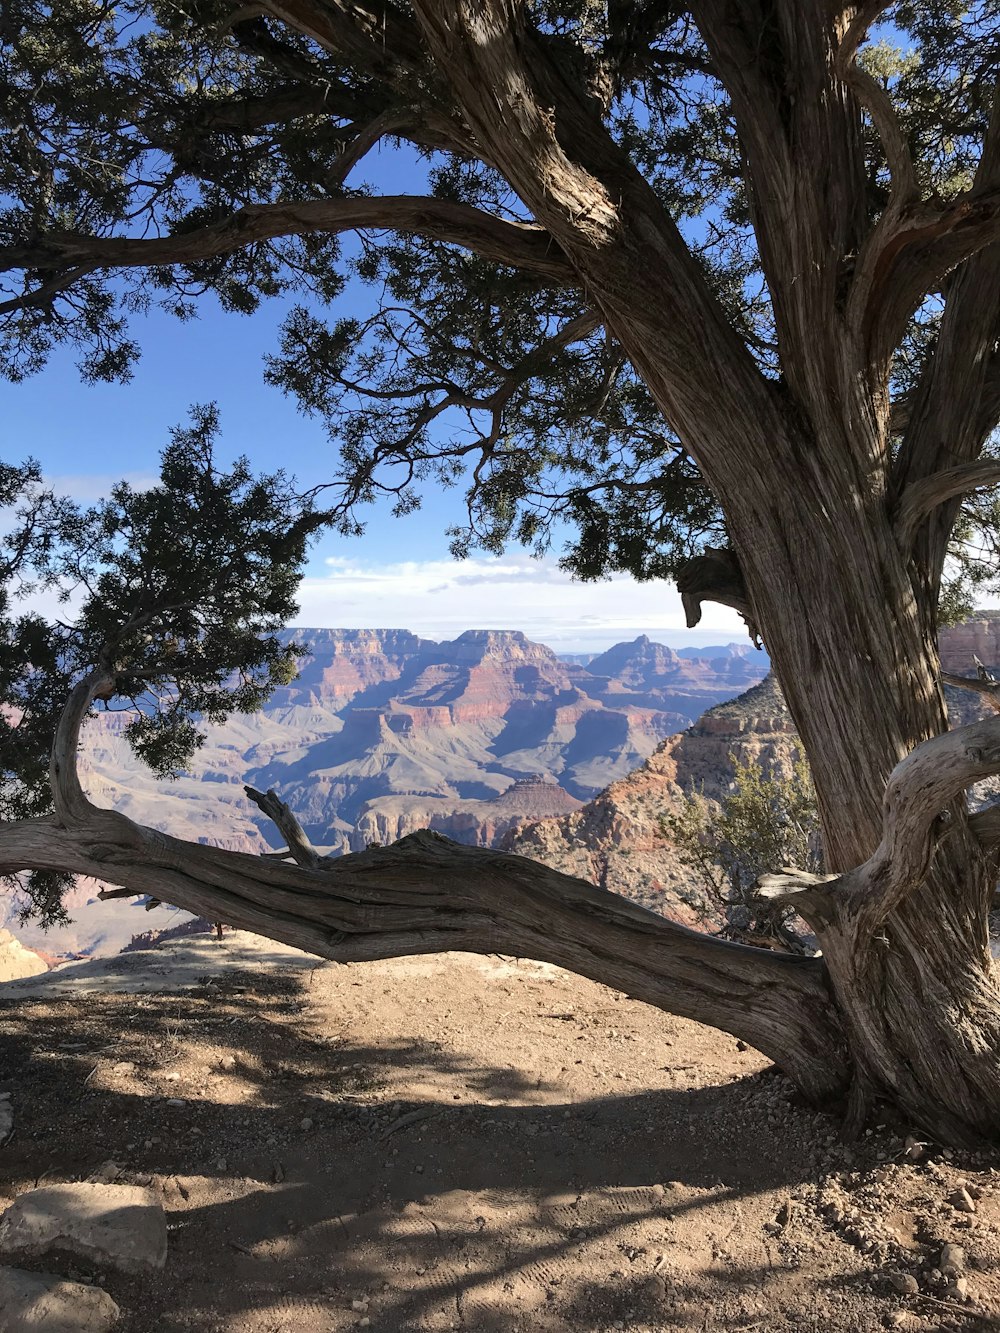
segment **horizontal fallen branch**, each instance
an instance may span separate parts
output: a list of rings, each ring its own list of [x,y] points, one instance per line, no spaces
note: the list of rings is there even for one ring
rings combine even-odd
[[[451,951],[510,955],[553,963],[672,1013],[721,1027],[767,1054],[817,1099],[836,1095],[846,1083],[841,1027],[818,961],[738,945],[693,931],[587,882],[515,855],[460,845],[425,830],[395,844],[306,866],[182,841],[134,823],[121,814],[91,807],[87,818],[61,826],[52,818],[0,825],[0,873],[38,867],[94,876],[122,885],[104,894],[148,894],[199,915],[263,934],[330,960],[352,962]]]

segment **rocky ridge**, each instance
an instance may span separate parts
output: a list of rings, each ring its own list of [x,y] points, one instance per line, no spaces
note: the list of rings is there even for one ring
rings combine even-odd
[[[787,775],[799,754],[799,741],[788,709],[773,674],[735,698],[712,707],[690,729],[666,739],[635,772],[613,783],[579,810],[564,816],[542,820],[505,837],[502,847],[597,883],[689,925],[703,925],[715,915],[689,871],[678,862],[676,851],[662,827],[663,816],[679,811],[683,797],[694,790],[718,801],[730,785],[734,759],[756,761],[771,771]],[[1000,611],[942,630],[940,647],[943,670],[956,675],[975,675],[975,656],[1000,677]],[[978,695],[946,686],[949,708],[956,723],[968,722],[986,711]],[[993,780],[978,785],[972,797],[982,803],[1000,797],[1000,783]]]
[[[435,644],[404,630],[301,630],[295,636],[310,645],[297,679],[274,694],[262,711],[211,729],[193,771],[160,783],[136,761],[123,737],[127,716],[111,712],[95,716],[85,733],[80,765],[84,783],[95,801],[180,837],[259,855],[276,845],[276,830],[244,796],[243,785],[277,788],[297,813],[316,846],[336,855],[428,827],[465,843],[491,845],[538,817],[566,815],[641,763],[664,738],[694,720],[707,705],[729,697],[767,669],[766,657],[738,646],[707,650],[701,657],[682,656],[643,637],[584,664],[561,661],[551,650],[517,632],[468,631],[453,641]],[[53,954],[110,953],[124,946],[134,934],[170,930],[179,919],[161,907],[150,918],[130,904],[95,904],[100,885],[81,880],[67,902],[76,925],[45,937],[30,927],[21,938]]]
[[[788,773],[799,751],[799,742],[787,708],[772,675],[737,698],[710,709],[692,728],[665,740],[635,772],[614,783],[579,810],[560,817],[541,820],[505,837],[501,847],[589,880],[688,925],[702,925],[715,914],[689,871],[678,862],[675,848],[663,828],[663,816],[679,812],[684,797],[695,789],[710,799],[721,799],[731,780],[733,758],[756,761],[772,771]]]

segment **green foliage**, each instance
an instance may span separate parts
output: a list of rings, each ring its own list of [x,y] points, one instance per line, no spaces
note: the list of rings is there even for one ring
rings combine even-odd
[[[756,899],[754,887],[760,876],[789,866],[815,873],[822,872],[819,822],[814,792],[805,758],[799,757],[789,775],[767,771],[754,760],[732,756],[733,784],[719,804],[694,791],[684,801],[681,812],[663,819],[663,832],[674,843],[681,863],[694,872],[709,901],[724,913],[727,923],[723,933],[751,940],[769,939],[783,947],[797,948],[795,936],[787,929],[788,910]]]
[[[0,562],[6,585],[0,596],[0,820],[30,818],[49,813],[48,757],[57,722],[73,684],[98,665],[112,671],[114,693],[102,706],[131,714],[124,735],[135,752],[159,776],[179,772],[202,742],[202,725],[258,708],[276,686],[293,678],[303,648],[280,633],[296,609],[294,597],[310,537],[326,518],[300,499],[285,474],[254,476],[244,458],[223,469],[215,458],[218,419],[213,407],[194,409],[190,427],[175,430],[162,454],[159,482],[143,490],[120,482],[107,500],[86,509],[54,495],[43,485],[37,464],[0,464],[0,497],[12,515],[9,531],[0,541]],[[32,877],[28,896],[46,919],[58,916],[59,883],[50,876]],[[16,610],[20,598],[47,587],[65,606],[58,620]]]
[[[265,299],[299,297],[268,363],[267,378],[325,423],[340,460],[331,466],[332,514],[344,532],[360,532],[365,503],[388,494],[400,515],[414,510],[428,485],[463,488],[467,513],[452,534],[454,550],[562,546],[566,566],[586,579],[625,569],[640,578],[663,578],[704,544],[726,544],[725,527],[714,498],[613,340],[580,318],[586,299],[440,243],[370,232],[343,246],[336,236],[312,234],[244,245],[225,254],[160,268],[40,267],[0,286],[0,371],[16,381],[38,370],[55,345],[74,347],[85,379],[127,380],[139,351],[128,321],[154,304],[189,319],[207,292],[233,313],[253,313]],[[435,127],[456,115],[439,80],[366,57],[338,58],[275,18],[217,0],[192,3],[8,0],[0,24],[0,251],[33,250],[49,236],[188,236],[253,204],[323,200],[395,190],[384,169],[364,159],[345,184],[337,168],[345,144],[382,116],[406,171],[425,177],[426,194],[527,222],[525,207],[491,166],[444,146]],[[534,0],[525,11],[564,77],[600,108],[608,128],[679,225],[720,302],[766,376],[781,380],[773,320],[730,101],[687,6],[654,0]],[[943,201],[967,186],[977,162],[994,83],[997,15],[993,0],[892,5],[860,57],[893,102],[925,196]],[[934,346],[942,300],[932,291],[899,348],[891,386],[896,397],[911,389]],[[887,202],[888,172],[881,140],[866,118],[864,147],[870,218]],[[347,321],[328,309],[349,282],[368,285],[370,313]],[[780,68],[779,34],[761,18],[759,58]],[[386,0],[384,22],[409,27],[413,16],[404,0]],[[969,513],[977,533],[996,532],[994,517],[980,506]],[[964,594],[952,589],[945,611],[951,615]]]

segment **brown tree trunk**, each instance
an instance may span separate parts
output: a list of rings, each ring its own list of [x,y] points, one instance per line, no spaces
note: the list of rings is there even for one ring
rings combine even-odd
[[[786,490],[776,532],[768,542],[762,513],[754,516],[754,538],[739,549],[749,597],[810,761],[821,813],[830,870],[847,871],[871,858],[883,834],[882,796],[892,771],[903,757],[947,727],[936,648],[925,628],[933,614],[918,605],[889,522],[850,503],[821,500],[814,472],[804,470]],[[1000,1134],[1000,996],[989,953],[988,915],[996,864],[968,829],[964,796],[951,803],[951,828],[922,880],[873,923],[860,902],[838,902],[835,889],[806,911],[819,939],[832,992],[843,1017],[854,1074],[854,1117],[861,1116],[873,1096],[883,1098],[931,1133],[949,1141]],[[788,615],[788,606],[799,604],[801,614]]]
[[[745,161],[749,198],[772,302],[782,367],[781,383],[763,378],[699,276],[675,225],[576,87],[570,85],[504,0],[414,0],[425,38],[476,134],[581,275],[585,287],[720,502],[746,584],[748,609],[770,652],[812,768],[831,867],[843,873],[870,861],[884,836],[883,792],[898,762],[947,727],[935,647],[934,580],[918,576],[893,526],[886,382],[892,349],[908,314],[908,279],[886,289],[895,228],[904,228],[916,182],[893,138],[893,197],[878,226],[870,230],[863,208],[860,89],[886,135],[894,131],[877,91],[852,61],[865,26],[810,0],[761,8],[706,0],[693,10],[731,99]],[[1000,999],[988,955],[987,908],[992,868],[967,830],[961,783],[948,794],[954,829],[935,859],[902,876],[880,862],[850,880],[812,889],[804,911],[820,936],[829,985],[844,1022],[853,1074],[855,1119],[877,1094],[932,1132],[953,1140],[1000,1133]],[[848,298],[843,299],[844,256],[857,252]]]

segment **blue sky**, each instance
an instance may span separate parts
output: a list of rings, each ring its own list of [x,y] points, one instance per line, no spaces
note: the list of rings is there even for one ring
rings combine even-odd
[[[212,297],[199,303],[199,318],[183,324],[160,310],[133,319],[132,332],[144,350],[130,385],[83,385],[70,352],[57,353],[43,372],[19,386],[0,382],[0,449],[4,458],[36,457],[60,487],[82,499],[97,498],[118,477],[151,478],[170,427],[185,422],[190,404],[217,401],[221,412],[223,450],[227,457],[245,453],[262,471],[282,466],[306,485],[330,479],[335,462],[321,422],[301,416],[294,403],[263,381],[263,357],[276,348],[285,303],[264,304],[251,318],[224,313]],[[431,638],[450,637],[466,628],[517,628],[561,651],[598,650],[643,633],[672,644],[745,641],[745,630],[736,613],[710,604],[698,632],[686,631],[679,598],[671,584],[639,585],[625,575],[599,585],[576,584],[558,569],[557,555],[538,562],[515,550],[504,559],[476,558],[457,565],[449,558],[446,529],[463,518],[461,490],[426,491],[421,510],[404,518],[392,518],[387,505],[368,509],[366,535],[352,540],[328,533],[316,544],[301,592],[300,624],[338,627],[401,626]],[[398,152],[384,152],[368,171],[385,191],[420,190],[420,169]],[[370,312],[377,293],[354,282],[336,304],[334,315]]]
[[[226,314],[205,304],[199,319],[183,324],[160,312],[136,320],[134,328],[144,350],[133,381],[127,386],[81,384],[72,356],[61,352],[42,373],[20,385],[0,384],[3,457],[34,455],[60,487],[84,499],[97,498],[121,475],[139,481],[151,475],[170,426],[185,421],[190,403],[216,401],[221,409],[224,453],[246,453],[261,470],[282,466],[306,483],[327,479],[332,471],[332,448],[319,422],[299,415],[293,402],[263,382],[263,355],[276,345],[280,309],[267,306],[250,318]],[[431,638],[451,637],[466,628],[517,628],[561,651],[599,650],[642,633],[672,644],[742,641],[746,634],[736,613],[709,605],[698,633],[686,631],[679,598],[670,584],[637,584],[625,575],[595,586],[575,583],[558,569],[556,557],[538,561],[515,549],[505,559],[476,558],[457,564],[450,559],[445,530],[461,517],[461,490],[426,493],[422,509],[404,518],[392,518],[386,505],[368,511],[366,535],[356,540],[325,534],[315,548],[301,593],[301,624],[344,627],[403,626]]]

